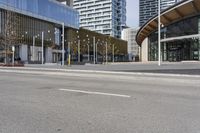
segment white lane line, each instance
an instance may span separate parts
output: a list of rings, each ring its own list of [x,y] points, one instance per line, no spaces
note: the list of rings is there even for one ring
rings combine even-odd
[[[58,89],[61,91],[75,92],[80,93],[91,94],[96,95],[100,95],[111,96],[120,97],[129,98],[132,96],[126,95],[117,94],[109,93],[95,92],[87,91],[79,90],[65,89]]]

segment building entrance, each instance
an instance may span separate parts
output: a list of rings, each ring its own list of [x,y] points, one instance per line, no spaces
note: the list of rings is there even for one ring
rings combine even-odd
[[[196,52],[195,51],[196,49],[194,45],[195,45],[195,40],[190,39],[184,40],[172,42],[168,42],[167,45],[167,51],[168,51],[167,53],[168,61],[176,61],[174,62],[178,61],[191,60],[198,60],[198,55],[199,54],[195,55]]]

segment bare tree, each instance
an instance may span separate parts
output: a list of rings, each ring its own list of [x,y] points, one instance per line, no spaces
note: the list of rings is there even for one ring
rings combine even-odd
[[[6,11],[5,14],[5,18],[4,31],[3,36],[1,40],[1,43],[4,44],[5,56],[5,64],[9,63],[8,62],[8,55],[11,54],[11,47],[15,45],[17,45],[18,35],[17,30],[19,23],[19,16],[17,14],[10,11]]]

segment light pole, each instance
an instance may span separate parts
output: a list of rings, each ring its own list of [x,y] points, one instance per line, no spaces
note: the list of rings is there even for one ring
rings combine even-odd
[[[68,42],[68,66],[72,65],[71,64],[71,55],[70,42]]]
[[[32,51],[33,61],[35,61],[35,36],[33,36],[33,47]]]
[[[87,44],[88,50],[88,63],[90,60],[90,48],[89,44]]]
[[[12,53],[13,51],[12,58],[12,63],[14,67],[14,63],[15,53],[15,46],[12,46]]]
[[[98,38],[98,42],[96,44],[96,63],[98,63],[98,44],[100,40]]]
[[[44,32],[42,30],[42,66],[44,63]]]
[[[160,17],[161,13],[160,4],[161,4],[160,0],[158,0],[158,66],[161,66],[161,40],[160,42],[161,38],[161,32],[160,34],[161,30],[161,18]]]
[[[115,59],[115,57],[114,53],[115,55],[114,51],[115,53],[114,47],[114,43],[113,45],[112,51],[113,59],[113,64],[115,61],[114,57]]]
[[[93,37],[93,60],[95,65],[96,61],[94,60],[96,60],[95,55],[95,51],[96,47],[95,49],[96,43],[95,45],[96,41],[95,43],[95,37]]]
[[[108,62],[108,49],[107,46],[108,48],[107,42],[106,40],[106,65]]]
[[[78,41],[78,61],[80,64],[80,38]]]
[[[77,35],[78,41],[78,61],[80,64],[80,42],[79,31],[77,30],[78,37]]]
[[[62,23],[62,66],[64,66],[64,57],[65,53],[64,46],[64,33],[65,35],[64,30],[64,23]]]
[[[90,47],[89,43],[90,39],[89,40],[88,35],[85,36],[88,38],[87,46],[88,48],[88,63],[90,60]]]

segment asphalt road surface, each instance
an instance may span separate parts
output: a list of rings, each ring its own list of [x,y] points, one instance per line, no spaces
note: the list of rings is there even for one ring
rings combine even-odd
[[[139,75],[113,74],[66,72],[33,71],[29,70],[23,72],[13,71],[7,71],[1,70],[0,75],[0,133],[200,133],[200,77],[168,76]]]

